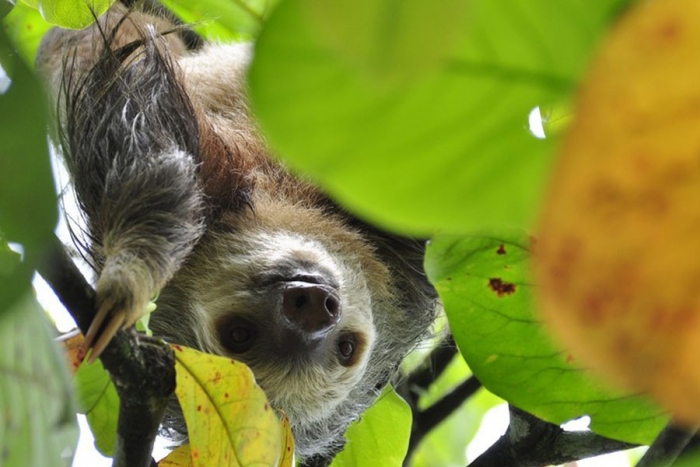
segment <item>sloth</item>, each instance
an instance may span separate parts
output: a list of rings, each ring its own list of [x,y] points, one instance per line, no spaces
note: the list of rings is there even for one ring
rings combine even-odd
[[[249,366],[272,404],[289,416],[298,452],[306,465],[326,465],[343,446],[345,429],[373,402],[392,379],[405,355],[429,334],[439,301],[422,268],[425,241],[390,234],[351,215],[306,179],[293,173],[272,154],[256,124],[247,100],[245,75],[253,47],[240,44],[209,44],[184,33],[185,28],[152,11],[137,11],[118,4],[85,31],[54,29],[45,35],[37,57],[37,68],[46,83],[55,113],[53,136],[68,169],[78,202],[85,217],[83,253],[96,272],[97,313],[85,339],[95,358],[119,329],[132,326],[153,296],[159,292],[157,309],[150,318],[151,330],[166,341],[241,360]],[[166,416],[165,425],[172,431],[186,435],[183,419],[175,409]]]

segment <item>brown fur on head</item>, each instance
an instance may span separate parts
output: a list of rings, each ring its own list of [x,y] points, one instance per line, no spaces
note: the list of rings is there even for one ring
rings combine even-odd
[[[406,354],[424,337],[435,314],[436,296],[422,270],[423,243],[382,232],[349,215],[309,183],[290,174],[284,166],[272,159],[250,116],[245,95],[244,73],[249,59],[249,46],[210,44],[190,53],[174,35],[162,37],[155,32],[164,28],[162,20],[116,7],[99,23],[104,35],[95,27],[79,32],[53,31],[42,44],[38,65],[57,95],[62,148],[81,205],[88,219],[89,255],[99,275],[97,291],[102,320],[115,327],[130,323],[144,300],[162,287],[158,309],[151,318],[152,330],[169,341],[240,359],[249,365],[274,406],[287,412],[295,435],[298,453],[317,465],[325,463],[343,446],[345,429],[375,400]],[[167,423],[175,430],[184,431],[181,417],[173,410]],[[98,343],[104,343],[104,326],[93,324]]]

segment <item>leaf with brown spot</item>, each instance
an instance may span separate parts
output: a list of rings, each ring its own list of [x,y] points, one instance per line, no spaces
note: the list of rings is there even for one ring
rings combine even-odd
[[[579,95],[577,111],[570,131],[562,144],[561,158],[555,171],[540,226],[536,270],[546,317],[559,336],[580,358],[616,383],[639,392],[650,393],[679,418],[693,424],[700,422],[700,370],[696,361],[700,350],[700,200],[700,91],[697,52],[700,48],[700,30],[695,19],[700,15],[700,3],[693,0],[638,2],[619,22],[603,46]]]
[[[176,360],[177,388],[176,393],[184,414],[189,434],[192,467],[257,465],[264,466],[277,466],[285,443],[285,433],[274,411],[264,409],[268,404],[265,394],[255,382],[254,376],[247,366],[239,362],[232,366],[230,359],[203,353],[184,347],[174,345]]]
[[[190,458],[190,452],[189,445],[181,445],[158,463],[158,467],[191,467],[192,465]]]
[[[278,467],[293,467],[295,464],[295,443],[290,423],[288,418],[286,415],[282,414],[280,418],[284,435],[284,441],[282,445],[281,459]]]
[[[494,291],[498,297],[503,297],[515,293],[516,289],[516,285],[512,283],[505,282],[499,278],[490,278],[488,284],[492,291]]]
[[[489,391],[549,422],[559,424],[584,415],[591,416],[591,429],[599,434],[621,440],[645,444],[653,440],[667,420],[653,403],[614,389],[588,372],[560,346],[554,343],[536,314],[529,260],[531,240],[521,231],[500,231],[492,235],[460,237],[437,236],[433,238],[426,255],[426,271],[439,293],[453,334],[462,355],[475,375]],[[501,243],[508,250],[508,255],[497,254]]]

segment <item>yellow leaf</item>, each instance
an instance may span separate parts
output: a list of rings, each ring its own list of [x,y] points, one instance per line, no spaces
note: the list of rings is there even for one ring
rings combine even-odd
[[[536,268],[544,314],[565,344],[592,366],[615,382],[652,395],[684,422],[700,423],[700,367],[696,361],[700,351],[700,153],[700,63],[697,58],[700,47],[700,2],[693,0],[658,0],[638,3],[621,19],[603,46],[579,96],[577,113],[562,148],[561,160],[554,173],[538,236]]]
[[[158,463],[158,467],[191,467],[192,465],[190,461],[190,452],[189,445],[181,445]]]
[[[190,441],[190,456],[193,467],[225,466],[277,466],[282,453],[284,437],[281,425],[262,390],[255,382],[252,372],[242,363],[226,358],[203,353],[175,345],[177,384],[176,393],[185,417]]]
[[[295,458],[294,454],[295,450],[295,444],[289,420],[284,414],[281,418],[282,428],[284,435],[284,441],[282,445],[281,458],[279,465],[279,467],[293,467],[295,464]]]

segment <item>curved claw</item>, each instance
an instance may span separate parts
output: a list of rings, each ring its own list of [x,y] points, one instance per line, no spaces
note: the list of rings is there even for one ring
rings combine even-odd
[[[121,310],[120,312],[114,313],[104,329],[102,331],[93,346],[88,361],[89,363],[93,363],[101,354],[117,332],[117,331],[126,326],[126,322],[127,313]]]
[[[99,333],[100,328],[105,320],[109,315],[109,309],[105,307],[101,307],[92,322],[81,346],[85,352],[92,348],[93,344]],[[93,360],[92,356],[89,360],[91,364]]]
[[[133,325],[145,311],[146,305],[141,303],[138,296],[133,293],[138,291],[124,291],[115,294],[115,289],[102,289],[98,288],[98,311],[89,328],[81,347],[86,353],[90,351],[88,362],[93,363],[101,354],[118,331]]]

